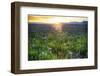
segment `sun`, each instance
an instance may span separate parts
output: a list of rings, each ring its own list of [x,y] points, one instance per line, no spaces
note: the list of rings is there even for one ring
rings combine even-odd
[[[62,23],[55,23],[54,22],[53,27],[56,31],[60,31],[61,33],[62,29]]]
[[[53,24],[52,26],[55,30],[60,31],[62,31],[62,23],[65,22],[66,19],[65,19],[61,17],[54,17],[49,19],[48,18],[48,23]]]

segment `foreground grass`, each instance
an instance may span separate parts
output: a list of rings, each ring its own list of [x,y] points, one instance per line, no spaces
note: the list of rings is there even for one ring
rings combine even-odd
[[[41,31],[43,32],[31,32],[29,33],[28,46],[28,60],[44,60],[59,59],[70,59],[83,58],[87,58],[87,34],[85,33],[79,33],[81,32],[75,33],[71,33],[60,31],[43,31],[45,32]]]

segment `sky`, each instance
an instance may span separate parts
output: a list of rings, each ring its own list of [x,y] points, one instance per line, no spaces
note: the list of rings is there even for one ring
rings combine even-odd
[[[46,23],[50,24],[59,23],[63,23],[74,22],[78,22],[87,21],[88,18],[86,17],[69,17],[65,16],[67,17],[63,16],[47,16],[43,15],[45,16],[39,15],[40,16],[36,15],[38,16],[34,15],[28,15],[28,23],[35,23],[33,22],[42,23]]]

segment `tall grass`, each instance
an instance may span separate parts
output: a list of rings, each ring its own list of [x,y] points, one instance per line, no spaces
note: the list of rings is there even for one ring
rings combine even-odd
[[[87,55],[87,34],[84,32],[80,33],[82,32],[73,33],[61,31],[43,31],[41,32],[29,32],[28,47],[28,60],[44,60],[59,59],[74,59],[81,58],[85,58],[89,57]]]

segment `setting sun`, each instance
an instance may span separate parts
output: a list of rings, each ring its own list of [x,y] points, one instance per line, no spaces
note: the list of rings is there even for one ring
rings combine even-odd
[[[53,26],[54,29],[58,31],[62,31],[62,24],[60,23],[55,23]]]
[[[56,17],[48,19],[48,23],[49,23],[53,24],[53,28],[56,30],[61,31],[62,29],[62,24],[60,23],[65,22],[66,22],[66,19],[64,18],[59,17]]]

